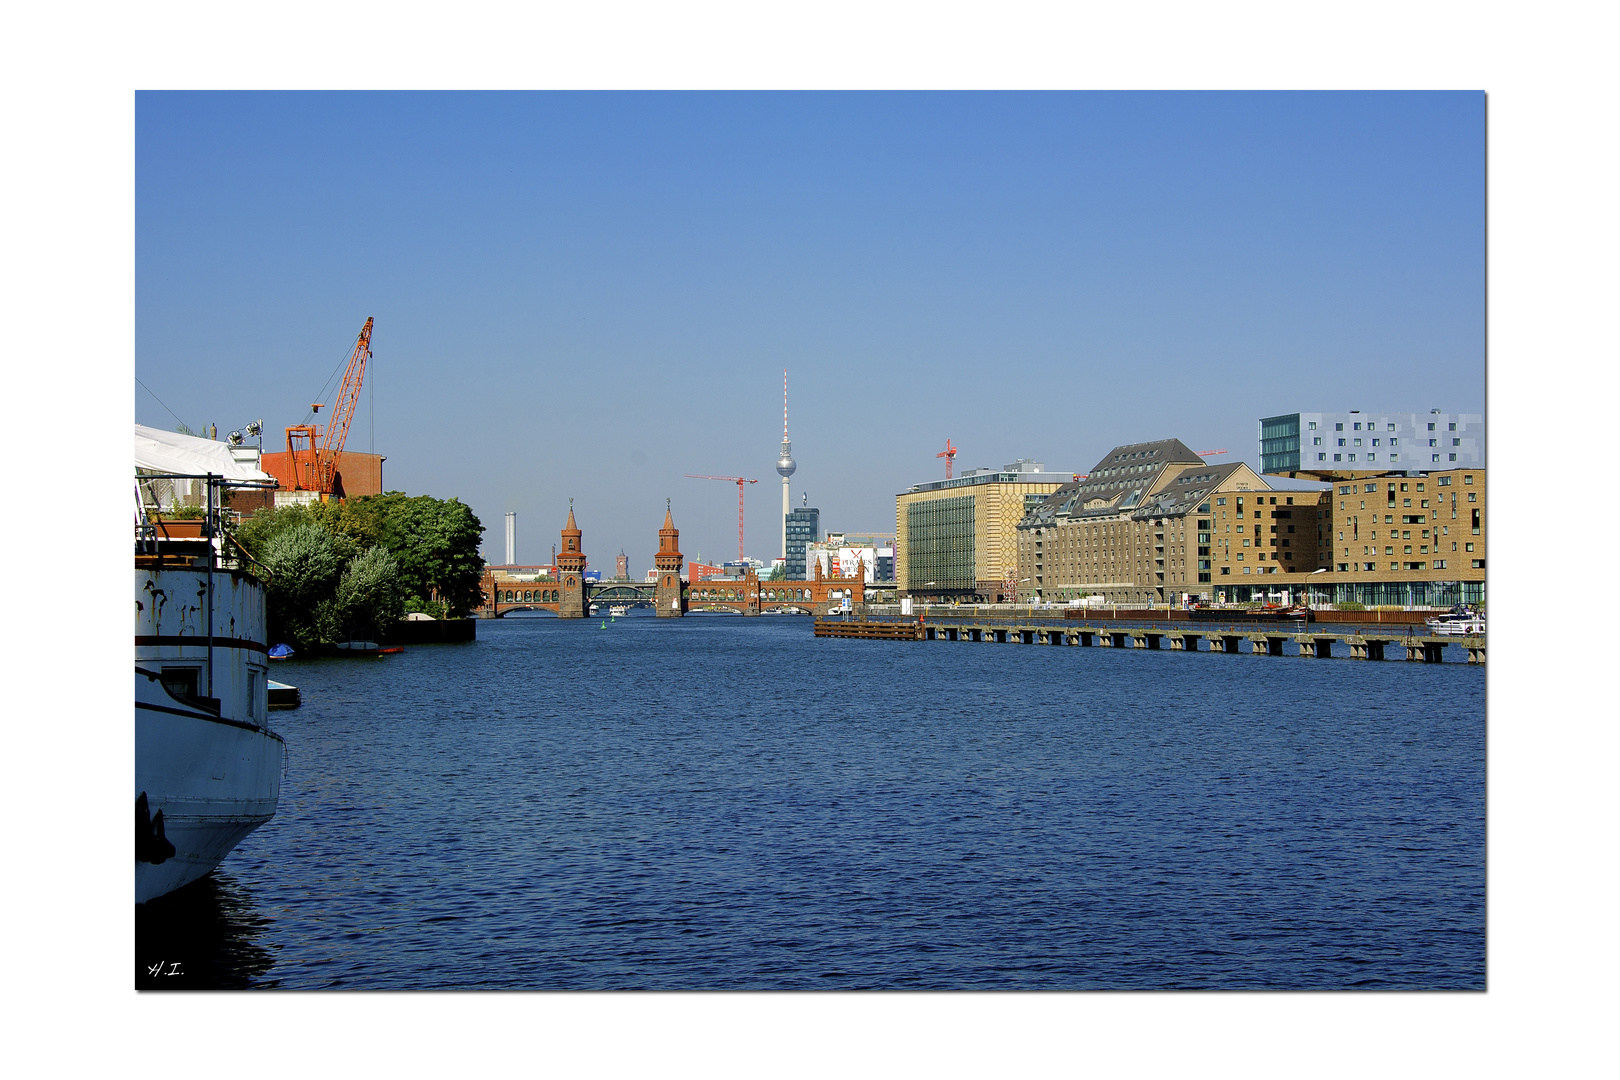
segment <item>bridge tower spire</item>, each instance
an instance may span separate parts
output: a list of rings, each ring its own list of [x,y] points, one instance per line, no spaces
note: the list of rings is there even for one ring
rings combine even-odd
[[[588,561],[581,548],[582,532],[576,525],[573,509],[573,501],[570,497],[568,519],[561,532],[561,546],[555,558],[560,579],[560,600],[558,610],[558,618],[583,618],[586,613],[586,588],[583,575]]]
[[[687,607],[680,579],[683,557],[678,548],[678,531],[673,523],[670,501],[666,498],[666,518],[659,532],[659,548],[655,556],[656,580],[654,603],[656,617],[682,617]]]

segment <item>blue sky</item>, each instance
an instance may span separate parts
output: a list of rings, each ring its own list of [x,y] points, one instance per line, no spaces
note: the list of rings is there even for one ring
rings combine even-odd
[[[483,518],[490,556],[502,557],[502,513],[518,511],[520,560],[545,561],[573,496],[592,566],[608,570],[621,546],[637,574],[649,567],[667,496],[689,557],[735,554],[735,486],[683,478],[684,473],[747,474],[749,555],[777,554],[781,370],[790,370],[795,506],[806,492],[830,529],[893,530],[894,493],[944,473],[934,454],[953,439],[960,469],[1036,456],[1054,470],[1085,471],[1115,443],[1172,437],[1256,463],[1256,418],[1293,409],[1484,409],[1485,97],[1479,93],[326,94],[145,92],[136,97],[136,358],[138,423],[234,426],[262,416],[273,435],[301,420],[373,315],[375,418],[363,398],[348,447],[385,453],[389,488],[464,499]]]

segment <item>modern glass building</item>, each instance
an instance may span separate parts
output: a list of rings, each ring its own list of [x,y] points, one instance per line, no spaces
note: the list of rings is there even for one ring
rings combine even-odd
[[[791,511],[785,516],[786,536],[786,577],[790,580],[806,580],[807,561],[806,556],[806,545],[820,540],[819,519],[819,509],[806,506]]]
[[[1480,414],[1445,413],[1435,409],[1427,414],[1354,410],[1340,413],[1291,413],[1259,419],[1260,472],[1273,475],[1385,473],[1392,472],[1423,473],[1447,469],[1485,467],[1484,417]]]

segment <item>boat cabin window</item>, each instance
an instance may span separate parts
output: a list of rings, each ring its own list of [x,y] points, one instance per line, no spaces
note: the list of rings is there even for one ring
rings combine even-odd
[[[161,681],[167,693],[172,697],[179,699],[194,699],[200,696],[199,686],[201,669],[197,667],[170,667],[166,666],[161,669]]]

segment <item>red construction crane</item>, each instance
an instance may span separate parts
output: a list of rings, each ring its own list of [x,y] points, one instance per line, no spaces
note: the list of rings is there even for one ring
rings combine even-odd
[[[1224,449],[1209,450],[1207,451],[1196,452],[1198,456],[1203,457],[1222,455],[1228,453],[1228,450]]]
[[[337,464],[344,447],[363,381],[366,362],[371,356],[370,341],[374,320],[369,316],[359,335],[344,372],[331,418],[321,439],[319,428],[312,424],[286,427],[287,450],[292,462],[293,490],[314,490],[324,497],[333,494]],[[317,413],[324,405],[317,403],[311,405],[311,413]]]
[[[936,454],[936,458],[942,457],[946,459],[946,479],[952,479],[952,465],[958,448],[954,447],[948,437],[945,451]]]
[[[744,558],[743,531],[743,484],[748,483],[757,483],[757,479],[746,479],[741,477],[700,475],[694,474],[683,474],[688,477],[693,478],[734,482],[738,485],[739,508],[738,513],[738,563],[742,562]]]

